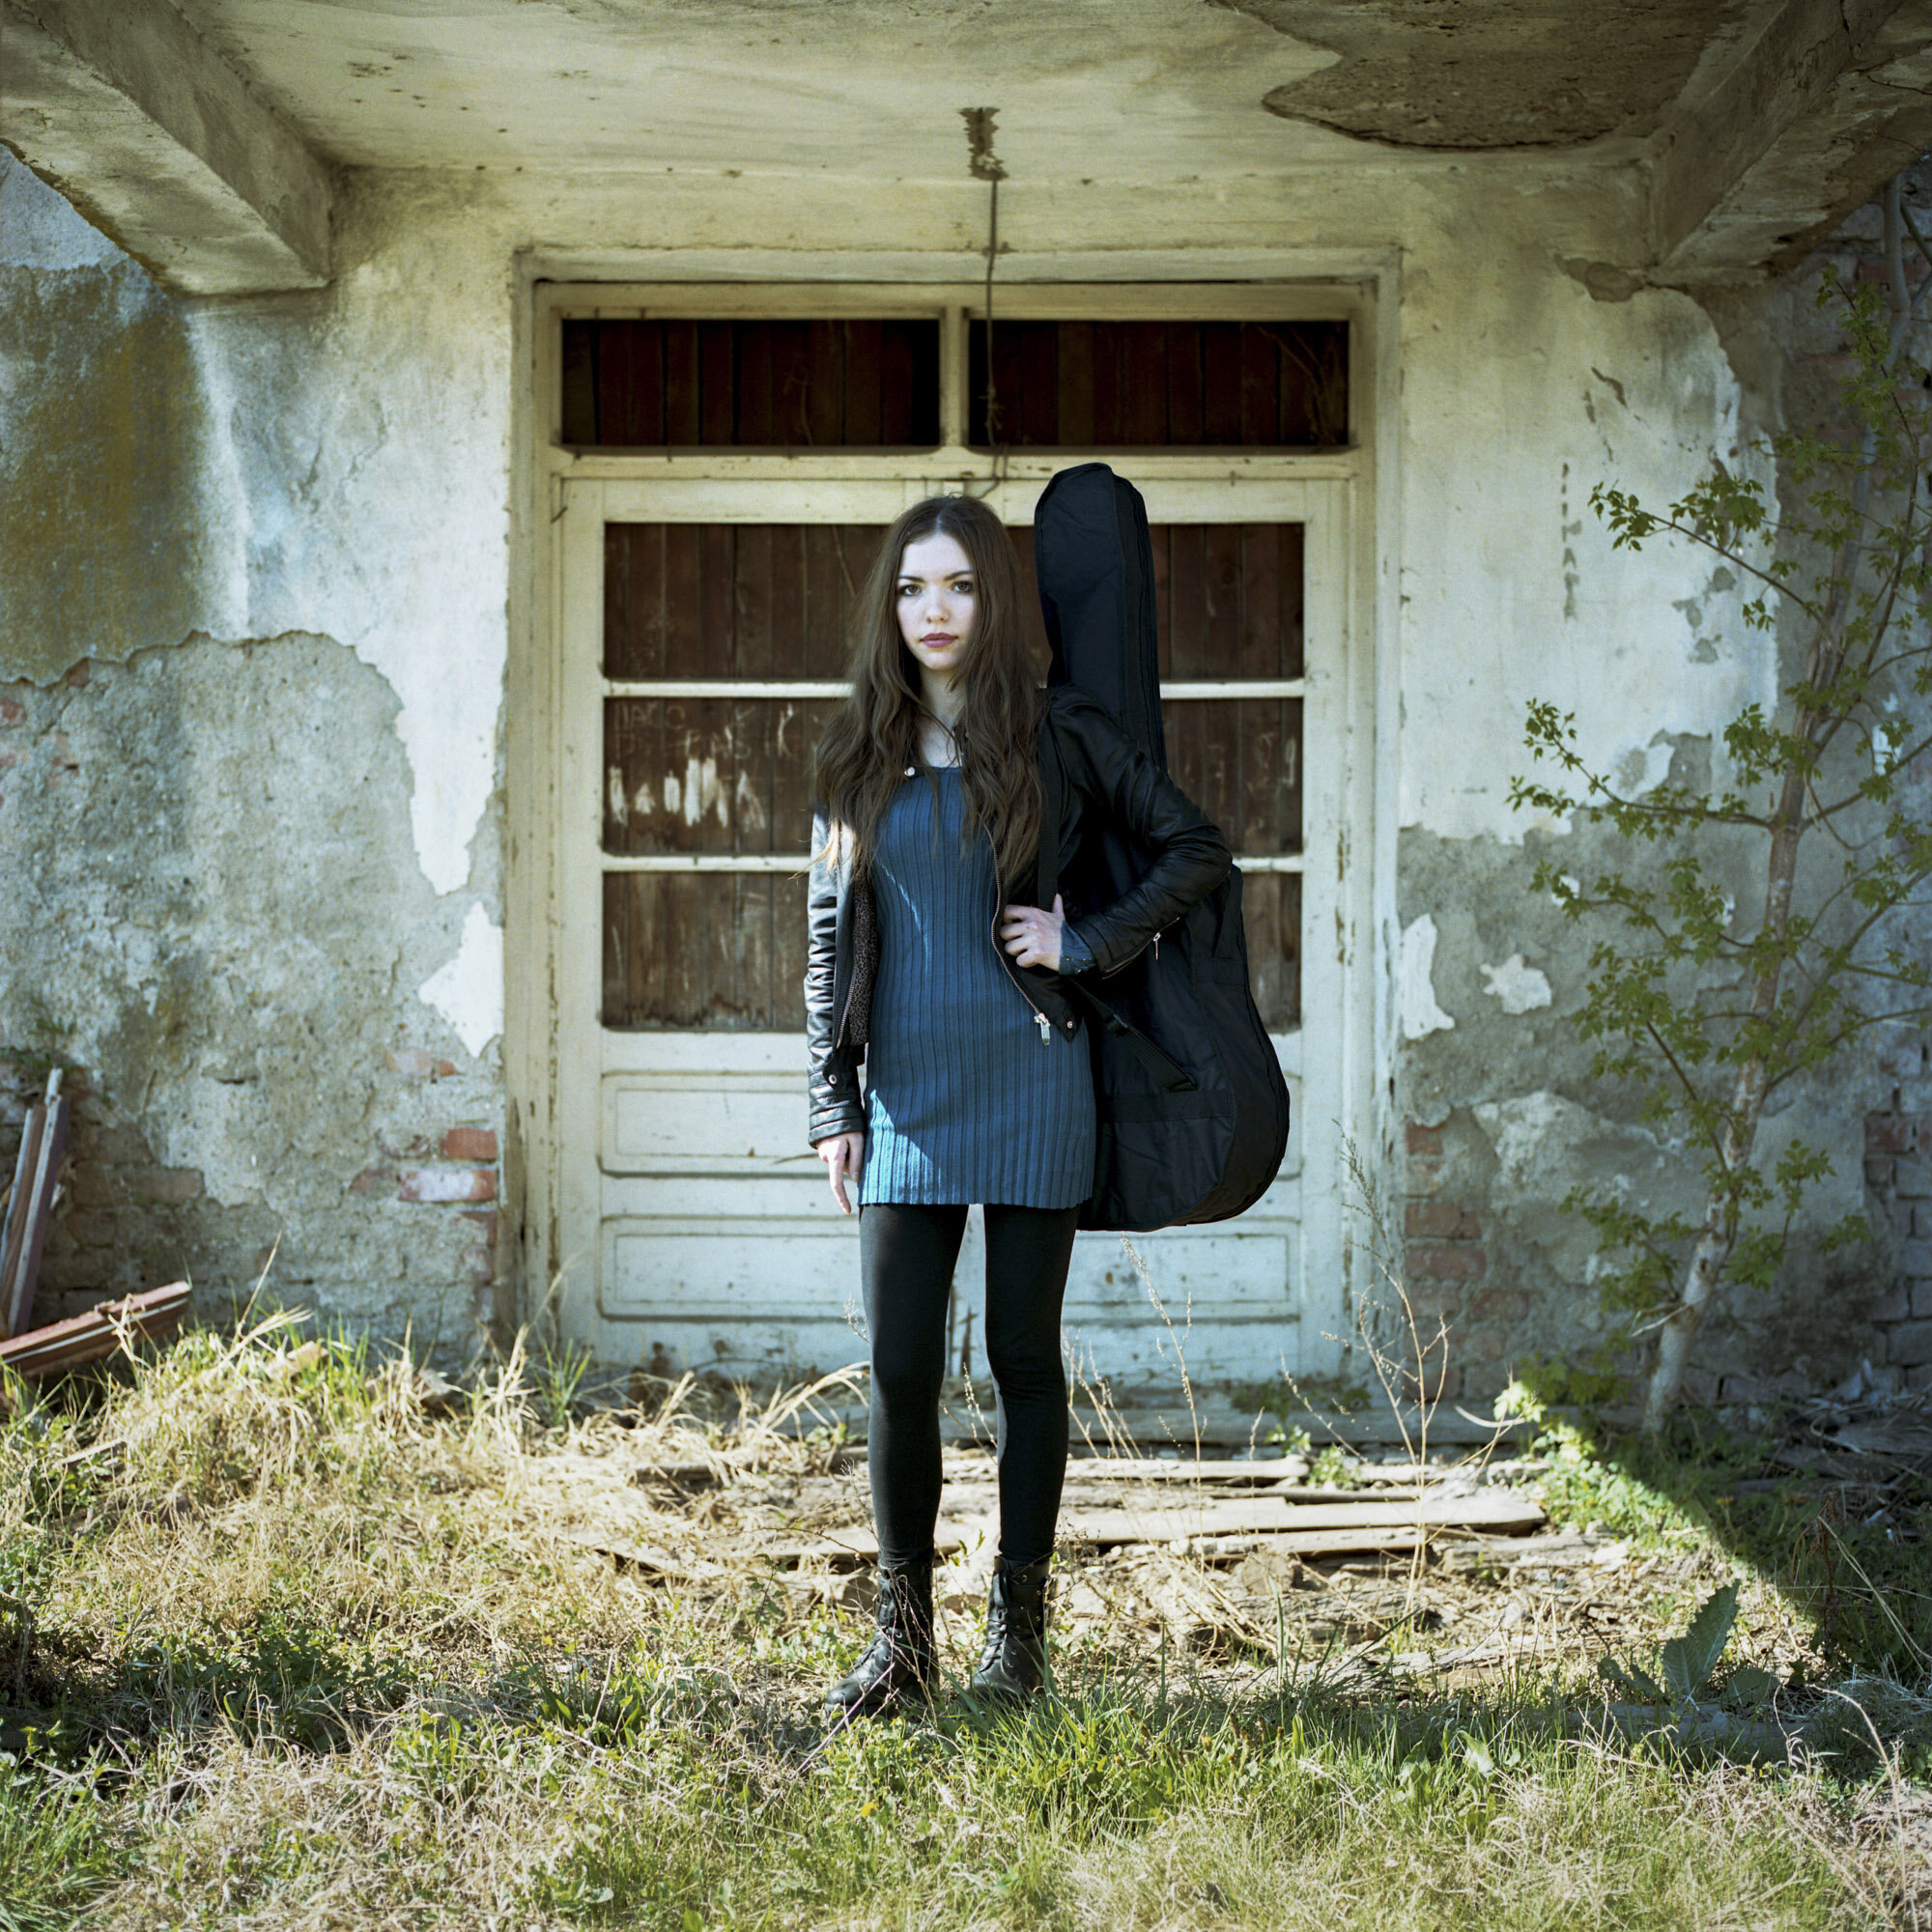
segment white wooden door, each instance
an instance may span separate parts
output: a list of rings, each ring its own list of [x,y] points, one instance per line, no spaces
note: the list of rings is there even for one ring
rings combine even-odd
[[[563,478],[554,538],[561,717],[555,924],[557,1303],[563,1328],[606,1360],[667,1374],[690,1367],[766,1380],[864,1359],[854,1221],[838,1215],[804,1134],[805,1050],[797,1020],[784,1024],[784,974],[803,963],[805,826],[781,812],[800,740],[841,687],[793,652],[783,674],[749,675],[725,640],[718,574],[736,531],[780,530],[797,556],[812,526],[851,533],[883,527],[908,503],[957,481],[904,474],[870,478]],[[1116,1236],[1082,1236],[1068,1285],[1065,1332],[1075,1364],[1118,1388],[1144,1379],[1215,1381],[1325,1367],[1344,1322],[1341,1234],[1332,1186],[1303,1192],[1303,1174],[1334,1174],[1343,1103],[1339,1044],[1347,949],[1299,939],[1341,930],[1352,479],[1176,478],[1144,484],[1151,523],[1179,529],[1292,526],[1298,534],[1306,667],[1296,677],[1175,677],[1167,685],[1171,762],[1185,782],[1189,706],[1297,706],[1294,847],[1239,852],[1260,899],[1270,883],[1298,879],[1298,1023],[1273,1036],[1295,1110],[1288,1162],[1262,1203],[1235,1222],[1135,1238],[1139,1266]],[[636,533],[703,527],[672,602],[693,633],[673,677],[625,675],[609,652],[616,598],[606,577]],[[954,1363],[981,1375],[978,1225],[969,1234],[954,1295]],[[1009,526],[1029,527],[1044,475],[1039,467],[990,491]],[[706,728],[762,748],[754,781],[699,753]],[[711,961],[626,1005],[624,972],[648,980],[666,952]]]

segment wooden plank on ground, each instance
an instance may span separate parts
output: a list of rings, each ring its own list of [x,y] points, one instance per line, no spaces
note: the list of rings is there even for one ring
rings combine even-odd
[[[59,1189],[59,1174],[68,1139],[70,1104],[59,1093],[63,1069],[50,1070],[43,1102],[31,1111],[35,1153],[23,1202],[17,1178],[10,1208],[22,1208],[17,1239],[7,1243],[11,1264],[0,1278],[0,1335],[18,1335],[30,1319],[45,1241]]]
[[[1075,1455],[1068,1460],[1066,1479],[1071,1481],[1094,1478],[1146,1480],[1165,1483],[1187,1482],[1197,1480],[1268,1483],[1307,1475],[1308,1460],[1299,1456],[1245,1459],[1208,1459]]]
[[[1345,1446],[1403,1446],[1406,1426],[1411,1447],[1421,1444],[1422,1418],[1411,1408],[1399,1415],[1383,1405],[1351,1413],[1301,1410],[1291,1413],[1238,1409],[1226,1401],[1200,1399],[1193,1416],[1184,1402],[1132,1403],[1109,1411],[1105,1418],[1077,1405],[1074,1411],[1076,1436],[1083,1424],[1096,1444],[1107,1439],[1108,1430],[1145,1448],[1175,1447],[1190,1452],[1198,1439],[1202,1447],[1264,1446],[1294,1429],[1305,1430],[1316,1451],[1333,1442]],[[1519,1421],[1497,1423],[1444,1404],[1427,1419],[1427,1440],[1432,1450],[1523,1438],[1535,1433],[1531,1425]]]
[[[1315,1555],[1369,1550],[1406,1551],[1424,1535],[1445,1529],[1483,1531],[1494,1535],[1530,1532],[1546,1521],[1541,1508],[1524,1498],[1499,1492],[1480,1495],[1402,1503],[1370,1502],[1301,1505],[1271,1496],[1173,1509],[1067,1509],[1061,1514],[1060,1543],[1095,1545],[1168,1544],[1204,1537],[1247,1536],[1283,1554]],[[777,1563],[872,1559],[877,1555],[877,1540],[870,1526],[855,1525],[806,1541],[769,1546],[753,1552],[758,1558]],[[991,1517],[968,1521],[941,1518],[934,1546],[942,1555],[994,1533]]]
[[[1361,1464],[1352,1469],[1348,1484],[1307,1484],[1308,1466],[1305,1459],[1245,1460],[1078,1457],[1068,1460],[1067,1484],[1126,1486],[1149,1483],[1169,1487],[1192,1485],[1260,1488],[1293,1500],[1323,1502],[1342,1499],[1350,1491],[1373,1489],[1383,1498],[1395,1492],[1413,1495],[1420,1486],[1443,1482],[1450,1471],[1440,1466]]]
[[[1250,1555],[1289,1557],[1304,1559],[1370,1553],[1395,1556],[1409,1554],[1423,1545],[1431,1531],[1415,1528],[1379,1530],[1366,1527],[1357,1529],[1304,1530],[1236,1539],[1237,1547],[1223,1548],[1213,1545],[1195,1552],[1226,1561]]]
[[[1153,1455],[1178,1449],[1185,1460],[1199,1443],[1201,1450],[1278,1447],[1290,1429],[1306,1430],[1314,1451],[1332,1444],[1348,1448],[1403,1449],[1406,1442],[1396,1413],[1383,1406],[1355,1413],[1249,1411],[1210,1398],[1200,1401],[1197,1424],[1182,1402],[1158,1406],[1143,1403],[1099,1413],[1076,1404],[1072,1413],[1074,1454],[1087,1442],[1101,1451],[1111,1442],[1128,1442]],[[1430,1455],[1445,1450],[1527,1443],[1539,1426],[1519,1420],[1501,1423],[1442,1405],[1428,1421],[1427,1445]],[[942,1442],[954,1446],[990,1443],[994,1428],[990,1405],[980,1415],[951,1396],[942,1404]],[[841,1422],[855,1445],[867,1439],[867,1412],[863,1404],[830,1405],[796,1425],[799,1431]],[[1410,1448],[1423,1446],[1418,1417],[1406,1411]]]
[[[190,1286],[185,1281],[102,1304],[80,1316],[0,1342],[0,1363],[26,1379],[42,1377],[114,1354],[121,1349],[124,1336],[153,1339],[178,1327],[189,1305]]]
[[[27,1232],[33,1218],[33,1204],[40,1144],[45,1123],[44,1110],[37,1105],[29,1109],[24,1122],[0,1249],[0,1341],[14,1333],[16,1293],[14,1285],[26,1245]]]
[[[1352,1532],[1458,1527],[1503,1533],[1533,1530],[1545,1520],[1543,1509],[1525,1498],[1499,1491],[1462,1497],[1432,1497],[1413,1502],[1351,1501],[1307,1504],[1269,1495],[1173,1508],[1069,1509],[1062,1514],[1060,1533],[1064,1541],[1107,1544],[1170,1542],[1196,1537],[1252,1533],[1345,1530]]]

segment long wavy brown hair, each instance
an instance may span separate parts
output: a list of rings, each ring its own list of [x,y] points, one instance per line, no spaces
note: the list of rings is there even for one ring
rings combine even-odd
[[[969,557],[975,579],[975,616],[961,671],[963,705],[954,729],[966,808],[963,837],[971,839],[990,831],[1002,883],[1017,881],[1033,858],[1040,831],[1041,800],[1036,747],[1043,698],[1034,646],[1025,622],[1025,588],[1016,554],[1004,524],[982,501],[967,497],[935,497],[912,506],[888,530],[856,603],[848,674],[853,688],[825,732],[812,763],[812,794],[828,810],[832,827],[829,851],[863,872],[868,868],[881,816],[917,757],[917,727],[923,706],[920,667],[901,636],[896,613],[896,590],[905,547],[938,533],[954,537]]]

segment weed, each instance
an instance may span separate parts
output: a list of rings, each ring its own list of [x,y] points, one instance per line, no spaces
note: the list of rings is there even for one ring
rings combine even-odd
[[[1727,1642],[1737,1615],[1738,1585],[1731,1580],[1711,1596],[1694,1615],[1685,1633],[1664,1642],[1660,1653],[1658,1673],[1662,1683],[1639,1666],[1606,1660],[1600,1664],[1600,1672],[1606,1680],[1633,1696],[1661,1705],[1671,1701],[1681,1707],[1695,1703],[1709,1694],[1712,1677]],[[1777,1681],[1759,1671],[1755,1676],[1775,1688]]]
[[[531,1358],[531,1374],[535,1386],[539,1417],[550,1431],[560,1433],[568,1430],[577,1397],[594,1358],[587,1344],[567,1341],[538,1350]]]

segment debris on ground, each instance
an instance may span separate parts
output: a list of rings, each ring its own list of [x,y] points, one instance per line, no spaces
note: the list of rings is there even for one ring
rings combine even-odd
[[[190,1290],[185,1282],[104,1302],[79,1316],[31,1330],[25,1326],[33,1308],[48,1228],[64,1191],[60,1177],[69,1138],[70,1102],[61,1093],[63,1069],[55,1066],[49,1073],[43,1100],[30,1107],[23,1122],[13,1181],[4,1197],[4,1214],[0,1214],[0,1366],[25,1379],[41,1378],[129,1350],[136,1340],[161,1338],[178,1328],[187,1310]]]
[[[1543,1495],[1554,1465],[1530,1426],[1500,1430],[1375,1409],[1349,1416],[1350,1436],[1260,1427],[1226,1401],[1200,1400],[1179,1413],[1204,1446],[1198,1457],[1176,1441],[1176,1410],[1148,1407],[1167,1431],[1144,1453],[1119,1406],[1077,1418],[1061,1521],[1057,1622],[1071,1643],[1141,1634],[1216,1670],[1320,1667],[1329,1682],[1582,1666],[1657,1640],[1672,1608],[1723,1581],[1723,1556],[1713,1540],[1638,1539],[1593,1521],[1550,1520]],[[801,1409],[782,1447],[753,1432],[643,1427],[579,1434],[572,1455],[542,1459],[568,1541],[645,1585],[672,1587],[681,1597],[869,1607],[873,1538],[855,1385]],[[1908,1397],[1734,1419],[1759,1435],[1762,1461],[1724,1490],[1749,1496],[1757,1486],[1863,1517],[1932,1474],[1932,1416]],[[997,1462],[951,1399],[936,1585],[942,1615],[970,1636],[990,1577],[997,1532]],[[1806,1654],[1809,1634],[1798,1615],[1749,1662],[1784,1683]],[[1822,1487],[1782,1469],[1784,1450],[1836,1460]],[[1696,1717],[1695,1722],[1747,1744],[1750,1711]],[[1416,1454],[1427,1420],[1427,1461]]]
[[[191,1286],[185,1280],[159,1288],[100,1303],[86,1313],[0,1341],[0,1365],[26,1379],[42,1378],[128,1350],[136,1340],[156,1340],[176,1331],[187,1312]]]
[[[29,1108],[22,1128],[13,1182],[7,1196],[4,1223],[0,1223],[0,1342],[19,1334],[31,1312],[47,1231],[61,1192],[59,1176],[67,1146],[70,1103],[60,1093],[63,1069],[56,1067],[49,1072],[43,1099]]]

